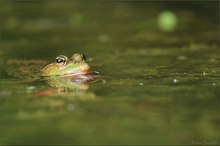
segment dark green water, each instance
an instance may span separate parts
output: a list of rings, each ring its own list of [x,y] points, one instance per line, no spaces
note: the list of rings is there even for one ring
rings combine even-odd
[[[139,1],[112,1],[108,0],[100,1],[62,1],[55,0],[41,1],[0,0],[1,20],[0,73],[0,145],[15,144],[109,144],[142,144],[147,145],[158,144],[177,145],[184,144],[188,145],[203,144],[220,145],[219,89],[220,85],[219,29],[218,2],[161,2]],[[31,60],[42,60],[51,61],[58,55],[62,54],[70,56],[77,51],[85,54],[93,69],[100,72],[106,82],[98,82],[90,83],[89,88],[82,90],[77,88],[65,93],[57,93],[41,96],[35,94],[43,91],[57,90],[41,80],[27,81],[27,77],[31,78],[32,68],[36,70],[35,66],[20,64],[7,64],[8,60],[14,59]]]

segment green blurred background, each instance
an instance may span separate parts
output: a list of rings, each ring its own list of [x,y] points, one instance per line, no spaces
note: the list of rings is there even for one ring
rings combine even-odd
[[[170,1],[98,0],[92,1],[86,0],[0,0],[1,25],[0,66],[1,70],[0,95],[0,145],[15,144],[26,144],[30,145],[37,144],[79,144],[113,144],[176,145],[196,145],[209,144],[216,145],[220,144],[219,109],[220,61],[219,52],[219,1]],[[22,66],[18,64],[7,65],[7,61],[11,59],[21,59],[26,60],[30,59],[52,61],[56,55],[63,54],[69,56],[76,52],[80,52],[86,55],[94,71],[99,71],[106,81],[105,85],[100,82],[91,84],[89,89],[85,91],[74,91],[63,95],[57,94],[40,98],[34,98],[31,88],[38,91],[52,88],[41,80],[25,83],[19,82],[32,75],[27,66],[23,66],[22,71],[26,72],[25,76],[16,69]]]

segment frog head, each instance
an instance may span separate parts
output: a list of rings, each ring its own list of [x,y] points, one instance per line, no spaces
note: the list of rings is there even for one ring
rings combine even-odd
[[[73,75],[77,75],[88,74],[90,70],[90,67],[88,63],[87,63],[84,55],[79,53],[76,53],[71,56],[73,57],[69,57],[69,58],[63,55],[60,55],[56,57],[55,62],[49,64],[44,67],[41,71],[43,76],[62,76]]]

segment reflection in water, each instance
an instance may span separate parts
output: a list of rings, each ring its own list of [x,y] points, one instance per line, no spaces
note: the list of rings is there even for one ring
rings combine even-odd
[[[64,90],[87,90],[89,87],[89,80],[91,79],[84,75],[81,75],[80,79],[78,76],[77,78],[74,76],[56,76],[46,77],[45,79],[46,83],[53,87],[57,88],[61,90],[63,89]]]
[[[73,76],[55,76],[45,77],[44,80],[46,83],[52,87],[54,88],[52,89],[48,89],[35,93],[35,95],[36,97],[54,95],[65,95],[63,96],[70,95],[77,95],[80,99],[85,100],[90,100],[95,99],[95,94],[91,93],[93,92],[86,91],[89,89],[90,85],[89,85],[94,79],[87,75],[76,76],[72,75]]]

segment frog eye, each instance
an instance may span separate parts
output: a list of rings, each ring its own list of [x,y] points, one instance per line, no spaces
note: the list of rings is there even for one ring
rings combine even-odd
[[[56,61],[58,63],[62,63],[64,61],[63,58],[57,58]]]
[[[62,55],[57,57],[56,56],[56,61],[55,65],[58,67],[61,67],[65,65],[68,59],[66,56]]]

